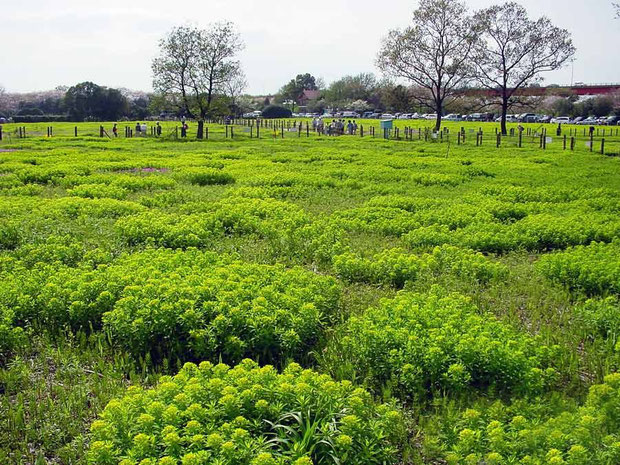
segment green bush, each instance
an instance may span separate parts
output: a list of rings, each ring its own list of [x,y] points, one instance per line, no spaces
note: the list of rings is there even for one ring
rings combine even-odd
[[[546,409],[535,401],[518,402],[511,406],[505,406],[498,403],[488,408],[466,410],[456,422],[446,422],[443,435],[426,438],[439,443],[446,463],[451,464],[509,464],[516,463],[530,465],[607,465],[620,463],[620,374],[616,373],[605,377],[604,384],[591,386],[584,406],[571,410],[549,417],[539,414]]]
[[[454,229],[445,224],[437,223],[411,230],[402,237],[411,247],[423,247],[450,244],[490,253],[505,253],[513,250],[544,251],[578,245],[587,244],[594,240],[608,242],[620,236],[620,221],[610,215],[585,215],[580,213],[564,216],[545,214],[529,215],[517,221],[506,224],[502,222],[476,222]]]
[[[290,118],[292,115],[292,111],[284,107],[276,105],[270,105],[263,109],[262,113],[262,117],[267,119],[282,118]]]
[[[66,192],[71,196],[95,199],[93,198],[110,198],[122,200],[126,198],[129,192],[127,189],[111,185],[101,184],[81,184]]]
[[[233,197],[214,203],[185,204],[185,209],[192,212],[188,214],[167,214],[154,211],[120,219],[116,224],[123,238],[132,245],[145,242],[167,247],[207,246],[215,237],[252,234],[276,240],[284,239],[297,228],[309,222],[302,209],[293,204],[272,199],[260,199]]]
[[[264,361],[280,362],[292,357],[302,357],[315,347],[327,325],[338,317],[340,288],[335,279],[316,275],[300,268],[286,269],[282,266],[260,265],[240,262],[191,249],[185,252],[160,249],[124,256],[107,264],[95,266],[88,262],[76,269],[56,264],[25,270],[19,267],[6,274],[0,289],[0,305],[15,309],[15,320],[22,325],[34,320],[43,323],[52,330],[67,326],[75,330],[104,329],[120,345],[137,355],[149,353],[158,357],[174,355],[182,359],[203,358],[215,359],[219,356],[228,361],[237,361],[248,355]]]
[[[414,281],[422,277],[427,278],[448,274],[485,283],[492,279],[506,276],[507,268],[503,265],[493,262],[478,252],[460,249],[456,247],[444,245],[440,247],[435,247],[431,254],[414,255],[407,253],[400,249],[394,249],[386,250],[368,259],[360,257],[350,252],[335,256],[333,260],[334,271],[337,275],[350,282],[361,282],[393,285],[400,288],[404,286],[407,281]]]
[[[182,173],[182,178],[187,180],[189,183],[201,186],[214,185],[221,185],[232,184],[235,182],[235,178],[230,174],[217,169],[209,168],[193,169],[185,169]]]
[[[153,390],[131,387],[124,398],[111,401],[91,427],[92,438],[87,462],[94,465],[170,465],[174,464],[267,465],[287,464],[302,465],[341,463],[355,465],[388,465],[398,463],[404,428],[400,413],[389,405],[376,405],[366,391],[355,387],[348,381],[337,383],[330,378],[292,364],[280,375],[272,366],[259,367],[254,361],[246,360],[234,368],[203,362],[198,366],[187,363],[175,377],[164,376]]]
[[[543,256],[537,264],[539,270],[550,279],[565,285],[572,289],[580,290],[590,295],[611,293],[620,294],[620,239],[608,244],[602,243],[593,243],[587,246],[580,246],[569,249],[563,252]]]
[[[474,388],[482,390],[491,389],[498,393],[537,393],[554,379],[555,371],[550,365],[557,348],[546,347],[540,340],[526,335],[488,314],[482,314],[466,297],[456,294],[448,294],[435,287],[429,294],[413,294],[401,292],[394,300],[383,300],[379,306],[368,310],[362,316],[353,316],[347,323],[337,343],[332,346],[333,353],[327,355],[326,360],[335,360],[333,368],[340,370],[342,366],[352,367],[347,376],[358,376],[379,391],[387,387],[402,398],[424,399],[438,391],[456,395]]]

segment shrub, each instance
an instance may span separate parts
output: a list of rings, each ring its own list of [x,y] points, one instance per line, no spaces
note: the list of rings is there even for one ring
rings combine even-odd
[[[346,381],[337,384],[328,376],[302,369],[298,364],[290,364],[281,375],[271,366],[260,367],[253,361],[245,360],[234,368],[203,362],[198,366],[187,363],[175,377],[164,376],[154,389],[130,388],[124,398],[111,401],[91,427],[92,438],[87,462],[94,465],[121,464],[125,465],[152,464],[167,464],[276,465],[282,463],[301,465],[340,463],[355,465],[386,465],[398,463],[400,446],[404,431],[401,413],[388,405],[376,405],[368,393]]]
[[[515,463],[537,465],[559,464],[592,465],[605,465],[620,462],[620,378],[620,374],[615,373],[605,377],[604,384],[591,386],[585,405],[577,409],[569,409],[557,415],[547,416],[539,412],[547,410],[545,406],[531,400],[507,406],[497,403],[482,410],[468,409],[456,420],[445,423],[446,434],[441,434],[441,449],[448,464],[473,463]],[[489,456],[493,456],[496,462],[489,462]]]
[[[26,123],[49,122],[64,122],[68,120],[66,115],[16,115],[12,117],[14,123]]]
[[[292,111],[284,107],[276,105],[268,105],[262,112],[262,117],[267,119],[282,118],[290,118],[292,115]]]
[[[400,249],[394,249],[386,250],[368,259],[362,258],[350,252],[334,257],[333,262],[335,272],[344,279],[351,282],[361,282],[386,284],[398,287],[403,287],[407,281],[414,281],[421,277],[429,278],[445,274],[450,274],[463,278],[485,283],[494,278],[506,276],[507,268],[486,258],[480,253],[469,250],[465,250],[452,246],[445,245],[440,247],[435,247],[431,254],[414,255],[407,253]]]
[[[587,246],[578,246],[559,253],[543,256],[537,264],[539,270],[550,279],[565,285],[572,289],[580,290],[590,295],[610,293],[620,294],[620,240],[608,244],[602,243],[593,243]]]
[[[216,237],[252,234],[277,241],[284,240],[297,228],[309,222],[302,209],[293,204],[272,199],[260,199],[233,197],[211,204],[186,204],[185,209],[191,211],[191,214],[168,214],[156,212],[148,212],[138,215],[121,219],[116,224],[124,239],[132,245],[145,242],[167,247],[187,247],[191,246],[202,247],[207,245]]]
[[[93,198],[110,198],[122,200],[127,197],[129,191],[121,187],[103,184],[81,184],[72,189],[68,189],[67,193],[72,196],[95,199]]]
[[[343,228],[349,231],[379,233],[385,235],[390,235],[399,236],[419,227],[420,223],[415,214],[399,208],[383,207],[363,207],[335,212],[332,216],[332,221]]]
[[[8,220],[0,219],[0,250],[5,249],[13,249],[17,247],[21,239],[19,230],[13,221]]]
[[[249,264],[192,249],[185,252],[160,249],[125,256],[108,264],[95,267],[89,264],[76,268],[48,265],[24,271],[20,268],[5,276],[0,289],[0,305],[15,309],[17,322],[40,321],[52,329],[69,326],[75,329],[103,328],[118,343],[137,355],[150,353],[156,356],[177,356],[185,359],[222,357],[226,360],[237,361],[246,356],[253,356],[263,361],[281,361],[291,357],[302,357],[315,347],[326,325],[335,320],[339,306],[340,288],[335,279],[316,275],[300,268],[286,269],[282,266]]]
[[[187,169],[182,172],[182,177],[192,184],[195,184],[200,186],[233,184],[235,182],[235,178],[230,174],[217,169],[204,168],[200,169],[194,168],[196,169]]]
[[[556,350],[498,320],[491,315],[483,314],[465,297],[457,294],[448,294],[435,287],[429,294],[400,293],[394,300],[383,300],[378,307],[370,309],[360,316],[353,316],[346,325],[342,336],[332,349],[343,364],[351,365],[353,371],[377,390],[389,386],[402,398],[424,399],[431,393],[439,391],[456,394],[474,387],[481,389],[491,388],[504,393],[511,392],[530,393],[537,392],[553,379],[555,371],[549,365]]]

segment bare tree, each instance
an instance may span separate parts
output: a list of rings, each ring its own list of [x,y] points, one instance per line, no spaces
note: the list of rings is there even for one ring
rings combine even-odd
[[[541,73],[561,68],[576,53],[569,32],[554,26],[547,17],[543,17],[535,21],[529,19],[526,10],[516,3],[510,2],[483,9],[475,14],[474,21],[479,28],[479,39],[472,57],[477,81],[484,87],[498,93],[498,102],[501,107],[501,133],[506,135],[506,116],[508,109],[520,99],[520,89],[542,81]]]
[[[239,99],[248,85],[244,72],[240,72],[225,84],[224,89],[226,97],[229,99],[229,108],[235,110],[239,108]]]
[[[616,19],[620,19],[620,4],[618,3],[612,3],[612,5],[614,8],[616,12]]]
[[[152,61],[153,85],[155,90],[165,95],[179,96],[178,101],[183,111],[189,116],[198,119],[198,137],[202,139],[204,120],[210,115],[214,98],[225,93],[227,84],[236,78],[241,72],[240,62],[234,58],[244,45],[233,24],[229,22],[213,23],[205,30],[189,26],[176,27],[164,38],[160,41],[160,54]]]
[[[388,75],[408,80],[415,86],[425,91],[416,93],[418,103],[434,110],[437,114],[435,130],[440,130],[442,114],[445,104],[457,97],[456,90],[465,84],[470,74],[470,64],[469,60],[474,41],[474,37],[465,5],[458,0],[421,0],[419,7],[413,14],[413,24],[404,30],[392,30],[384,40],[377,61],[379,68]]]

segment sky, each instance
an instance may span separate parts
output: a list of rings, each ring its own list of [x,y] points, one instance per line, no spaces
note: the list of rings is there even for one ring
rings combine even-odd
[[[214,21],[228,20],[235,23],[246,45],[240,57],[249,84],[248,93],[260,95],[273,93],[297,74],[308,72],[328,83],[348,74],[372,72],[380,75],[374,63],[383,38],[390,29],[407,26],[418,3],[414,0],[333,0],[323,1],[217,0],[184,0],[173,2],[166,0],[130,1],[107,0],[95,2],[91,0],[0,0],[0,85],[10,92],[22,92],[44,90],[89,80],[101,85],[151,91],[151,60],[157,53],[157,41],[176,25],[191,24],[203,27]],[[545,15],[557,26],[571,31],[577,52],[573,65],[545,75],[545,83],[569,84],[573,81],[589,83],[620,82],[620,59],[617,54],[620,41],[620,19],[615,19],[611,0],[520,0],[532,19]],[[471,10],[483,8],[502,0],[465,0]]]

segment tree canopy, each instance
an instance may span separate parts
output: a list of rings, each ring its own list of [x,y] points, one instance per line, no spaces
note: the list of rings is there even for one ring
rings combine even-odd
[[[418,102],[433,109],[437,115],[435,129],[439,130],[444,106],[455,94],[457,89],[465,84],[470,76],[470,56],[475,40],[475,34],[469,19],[466,6],[458,0],[421,0],[418,8],[414,11],[412,25],[403,30],[392,30],[384,40],[377,59],[378,67],[389,76],[404,79],[425,92],[415,92],[414,97]]]
[[[496,5],[477,12],[474,17],[479,33],[472,61],[477,82],[484,87],[498,91],[502,112],[501,132],[506,135],[506,115],[510,107],[519,101],[519,88],[538,84],[542,78],[541,73],[561,68],[574,54],[575,50],[569,32],[554,26],[548,18],[544,17],[534,21],[529,19],[525,8],[513,1],[500,5]]]
[[[187,116],[203,120],[211,114],[216,98],[227,95],[231,87],[238,91],[239,83],[245,83],[240,63],[235,57],[244,48],[244,44],[233,23],[227,22],[212,23],[206,30],[190,26],[181,26],[173,28],[159,43],[159,55],[152,61],[153,85],[155,90],[168,97]]]
[[[128,103],[126,99],[119,90],[100,86],[92,82],[87,81],[75,85],[69,88],[66,93],[64,99],[64,105],[69,117],[73,121],[82,121],[90,119],[108,121],[117,119],[127,113],[128,109]]]

